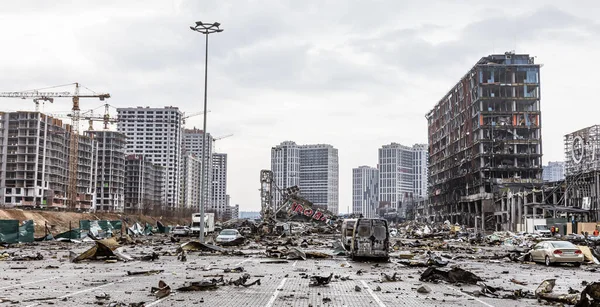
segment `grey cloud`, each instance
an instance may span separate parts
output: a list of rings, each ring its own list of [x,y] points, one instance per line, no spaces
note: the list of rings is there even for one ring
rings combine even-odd
[[[434,44],[422,38],[428,31],[441,29],[437,26],[402,29],[389,32],[377,37],[366,39],[358,39],[353,42],[355,49],[360,51],[374,54],[381,57],[381,61],[392,64],[412,72],[425,74],[435,72],[441,77],[445,73],[452,73],[459,68],[463,72],[465,66],[474,63],[473,58],[490,53],[495,46],[496,52],[503,52],[525,44],[538,40],[548,41],[555,38],[548,34],[557,32],[578,30],[583,31],[593,28],[595,24],[585,19],[576,17],[568,13],[552,7],[544,7],[531,14],[526,13],[515,16],[503,16],[485,19],[469,24],[461,30],[459,35],[455,40]]]

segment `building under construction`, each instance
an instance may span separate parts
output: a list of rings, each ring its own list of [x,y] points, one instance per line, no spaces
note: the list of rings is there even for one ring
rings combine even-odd
[[[97,164],[95,168],[96,190],[95,210],[107,212],[123,212],[124,208],[125,163],[125,153],[126,135],[114,131],[102,130],[100,131],[86,131],[86,134],[93,138],[97,144]]]
[[[478,216],[487,224],[501,224],[511,219],[508,210],[497,210],[493,194],[500,195],[509,191],[524,192],[542,186],[542,152],[540,98],[540,65],[534,63],[534,58],[526,54],[507,53],[487,56],[480,59],[462,78],[435,106],[426,116],[428,123],[429,153],[429,198],[427,210],[421,211],[427,220],[444,221],[469,225],[474,225]]]
[[[125,192],[124,197],[125,211],[130,212],[147,212],[156,207],[161,206],[164,202],[164,167],[151,162],[149,158],[142,155],[128,155],[125,159]]]
[[[68,178],[70,147],[72,129],[70,125],[64,123],[59,119],[48,116],[39,112],[0,112],[0,204],[10,207],[34,207],[67,208]],[[78,136],[78,168],[76,202],[73,209],[86,210],[92,208],[94,200],[95,180],[94,174],[96,159],[96,142],[88,136]]]

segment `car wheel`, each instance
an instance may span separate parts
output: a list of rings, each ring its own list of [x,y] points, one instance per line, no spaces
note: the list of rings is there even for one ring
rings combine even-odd
[[[552,263],[551,262],[549,257],[547,255],[545,258],[545,262],[546,266],[551,266]]]
[[[577,262],[575,263],[574,264],[575,267],[580,267],[581,265],[581,263],[579,262]]]

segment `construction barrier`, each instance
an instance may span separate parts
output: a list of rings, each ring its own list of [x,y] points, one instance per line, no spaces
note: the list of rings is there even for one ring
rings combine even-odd
[[[0,220],[0,243],[19,243],[34,242],[34,225],[32,220],[24,221],[20,227],[18,220]]]
[[[171,229],[171,227],[170,226],[166,226],[159,221],[157,221],[157,225],[158,233],[170,233]]]
[[[122,220],[115,220],[111,221],[105,220],[79,220],[79,230],[88,233],[92,233],[96,237],[109,237],[113,235],[117,235],[121,233],[122,224]]]

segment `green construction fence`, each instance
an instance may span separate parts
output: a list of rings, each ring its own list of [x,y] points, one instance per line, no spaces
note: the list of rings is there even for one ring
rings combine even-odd
[[[0,243],[23,243],[34,242],[34,224],[32,220],[24,221],[22,225],[19,225],[19,220],[0,220]]]

